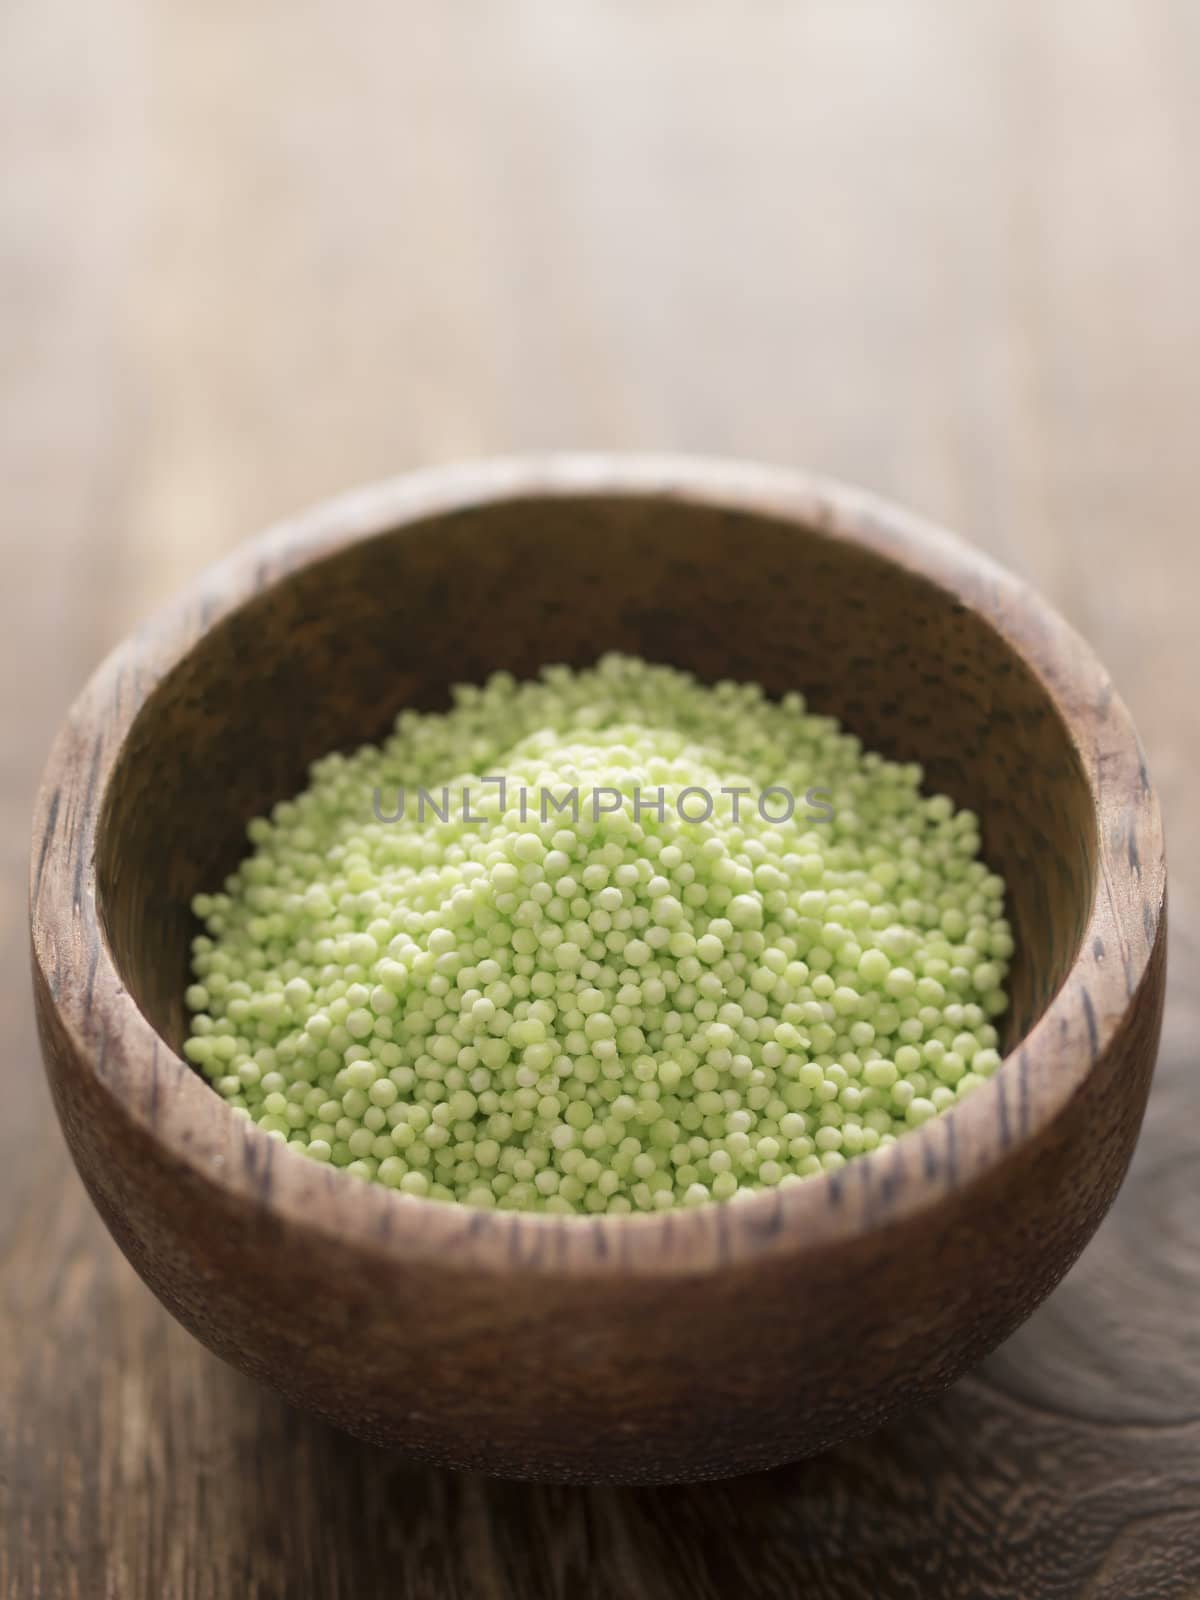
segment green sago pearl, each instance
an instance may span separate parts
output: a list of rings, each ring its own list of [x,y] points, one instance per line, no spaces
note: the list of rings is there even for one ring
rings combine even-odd
[[[498,672],[485,685],[457,689],[448,713],[403,712],[385,743],[315,762],[307,789],[247,826],[251,852],[217,893],[197,896],[187,1055],[237,1113],[309,1158],[410,1196],[559,1214],[625,1214],[722,1202],[831,1171],[939,1115],[1000,1068],[997,1029],[1013,947],[1001,880],[978,860],[979,822],[944,796],[923,794],[920,766],[886,761],[793,695],[773,703],[754,685],[705,686],[684,672],[613,654],[582,672],[553,666],[528,683]],[[833,818],[807,819],[801,798],[815,787],[834,795]],[[794,815],[780,822],[782,794],[771,789],[795,796]],[[417,812],[422,790],[438,804]]]

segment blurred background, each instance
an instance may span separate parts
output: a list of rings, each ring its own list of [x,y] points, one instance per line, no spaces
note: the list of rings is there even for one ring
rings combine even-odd
[[[1195,913],[1200,841],[1195,795],[1200,529],[1200,10],[1193,0],[712,0],[509,0],[509,4],[232,0],[4,0],[0,28],[0,1002],[7,1047],[0,1062],[0,1597],[35,1596],[714,1596],[1077,1596],[1114,1600],[1200,1596],[1200,1206]],[[101,653],[194,573],[265,523],[355,483],[458,457],[571,447],[712,452],[801,466],[860,482],[946,523],[1035,582],[1095,645],[1134,712],[1166,810],[1172,869],[1172,985],[1164,1050],[1143,1143],[1118,1206],[1063,1289],[975,1378],[885,1435],[764,1478],[688,1492],[537,1491],[415,1471],[293,1414],[195,1346],[141,1286],[105,1235],[68,1163],[36,1062],[26,974],[25,883],[31,796],[56,723]]]

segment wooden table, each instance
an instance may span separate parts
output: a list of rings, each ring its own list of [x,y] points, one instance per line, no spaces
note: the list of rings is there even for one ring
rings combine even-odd
[[[0,1417],[0,1596],[268,1600],[764,1596],[1162,1600],[1200,1596],[1200,986],[1200,818],[1193,785],[1200,739],[1200,523],[1200,8],[1190,0],[880,0],[459,4],[109,0],[11,0],[0,23],[0,376],[0,727]],[[798,463],[867,483],[959,528],[1040,585],[1098,647],[1135,713],[1165,805],[1172,859],[1172,984],[1159,1074],[1137,1160],[1112,1215],[1060,1291],[976,1376],[882,1435],[768,1476],[698,1489],[624,1492],[534,1489],[416,1470],[309,1421],[220,1364],[170,1321],[110,1243],[69,1165],[37,1066],[26,977],[25,868],[31,793],[56,720],[100,653],[180,581],[267,520],[353,482],[464,455],[575,445],[712,451]]]

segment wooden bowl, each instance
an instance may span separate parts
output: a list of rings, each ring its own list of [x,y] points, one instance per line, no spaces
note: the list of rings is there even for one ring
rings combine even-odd
[[[973,550],[864,494],[762,469],[670,460],[569,458],[431,472],[342,498],[240,550],[106,660],[72,709],[51,756],[35,814],[31,892],[35,991],[45,1062],[58,1113],[83,1180],[121,1248],[165,1305],[207,1346],[297,1403],[360,1435],[433,1463],[563,1481],[681,1481],[757,1470],[818,1450],[947,1384],[1009,1334],[1065,1274],[1115,1197],[1139,1130],[1159,1034],[1165,963],[1165,868],[1159,811],[1129,715],[1091,652],[1037,595]],[[548,661],[589,662],[612,647],[781,692],[796,686],[880,750],[924,762],[929,783],[982,814],[986,858],[1007,877],[1017,945],[1005,1063],[988,1084],[896,1145],[793,1188],[688,1212],[605,1218],[497,1214],[400,1195],[302,1160],[239,1120],[180,1057],[193,892],[216,885],[245,851],[244,821],[301,786],[313,757],[383,735],[400,706],[444,704],[446,685],[505,667],[526,676]]]

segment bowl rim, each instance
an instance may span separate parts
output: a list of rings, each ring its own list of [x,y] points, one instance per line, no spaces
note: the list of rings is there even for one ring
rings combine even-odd
[[[704,1273],[772,1254],[809,1252],[900,1223],[992,1174],[1061,1115],[1112,1043],[1140,991],[1165,924],[1165,857],[1160,809],[1130,715],[1089,646],[1031,587],[949,532],[858,488],[791,470],[718,459],[662,455],[568,454],[500,459],[425,469],[343,494],[273,526],[214,565],[115,648],[89,678],[53,743],[35,807],[30,872],[30,916],[35,982],[72,1048],[69,1070],[87,1074],[122,1122],[158,1143],[200,1183],[303,1234],[337,1240],[384,1263],[447,1262],[467,1270],[578,1275]],[[94,852],[97,828],[114,767],[135,718],[154,689],[214,625],[294,572],[364,541],[450,514],[524,501],[573,498],[654,499],[787,521],[825,538],[861,545],[938,587],[986,621],[1034,673],[1075,745],[1092,800],[1097,852],[1090,917],[1076,958],[1048,1007],[985,1085],[888,1147],[801,1183],[703,1207],[619,1216],[497,1212],[405,1195],[299,1158],[230,1110],[148,1022],[122,983],[98,913]]]

